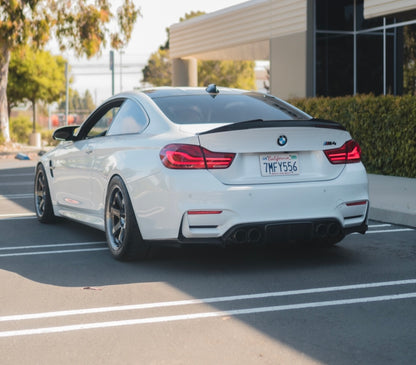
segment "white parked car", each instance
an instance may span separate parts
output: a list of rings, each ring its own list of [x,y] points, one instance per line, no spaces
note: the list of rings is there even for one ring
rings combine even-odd
[[[109,99],[94,111],[80,127],[68,126],[55,130],[54,138],[62,141],[55,149],[43,155],[36,169],[35,188],[35,212],[40,222],[49,223],[56,217],[65,217],[105,231],[109,248],[113,256],[120,260],[146,257],[152,243],[177,244],[227,244],[267,242],[274,245],[284,241],[301,241],[308,244],[333,245],[352,232],[366,233],[369,204],[367,175],[361,160],[361,149],[341,124],[315,119],[272,95],[210,86],[206,88],[157,88],[117,95]]]

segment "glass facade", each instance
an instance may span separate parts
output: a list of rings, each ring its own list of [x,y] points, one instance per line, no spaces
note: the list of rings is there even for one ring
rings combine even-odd
[[[315,95],[320,96],[333,96],[350,95],[358,93],[389,94],[400,95],[405,93],[416,95],[416,12],[398,14],[386,17],[368,19],[364,19],[363,12],[363,0],[315,0]]]

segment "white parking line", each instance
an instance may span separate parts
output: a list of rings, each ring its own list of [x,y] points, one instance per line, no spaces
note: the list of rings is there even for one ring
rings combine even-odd
[[[93,242],[70,243],[62,244],[49,244],[43,245],[21,246],[16,246],[0,247],[0,251],[13,251],[37,249],[54,248],[61,248],[58,250],[49,250],[22,252],[16,252],[0,254],[0,258],[5,257],[29,256],[36,255],[65,254],[66,253],[89,252],[107,250],[107,247],[91,248],[86,248],[81,246],[102,245],[107,243],[104,241],[95,241]],[[82,247],[77,249],[61,249],[66,247]]]
[[[92,242],[71,243],[59,244],[50,244],[42,245],[22,246],[18,246],[0,247],[0,251],[13,250],[33,249],[40,248],[53,248],[60,247],[58,248],[67,247],[79,246],[94,245],[101,245],[107,243],[104,241],[94,241]]]
[[[416,298],[416,292],[409,293],[390,295],[349,299],[328,301],[301,303],[297,304],[262,307],[211,312],[166,316],[115,321],[90,323],[52,327],[7,331],[0,332],[0,337],[11,337],[29,335],[57,333],[82,330],[126,326],[167,322],[207,318],[242,315],[247,314],[253,314],[289,310],[344,305],[376,302]]]
[[[0,186],[30,186],[28,185],[33,186],[33,181],[30,181],[26,182],[0,182]]]
[[[366,234],[386,233],[390,233],[401,232],[415,231],[415,229],[409,228],[401,228],[399,229],[383,230],[367,231]]]
[[[0,200],[12,200],[21,199],[34,198],[34,194],[32,193],[28,193],[30,194],[16,194],[4,195],[0,195]]]
[[[14,174],[1,174],[2,179],[4,177],[18,177],[29,176],[33,177],[36,175],[33,173],[18,173]]]
[[[0,322],[48,318],[62,317],[78,315],[92,314],[124,311],[160,308],[198,304],[207,304],[223,302],[228,302],[244,300],[261,299],[275,297],[291,296],[296,295],[313,294],[351,290],[365,289],[382,287],[406,285],[416,284],[416,279],[382,282],[357,284],[341,286],[314,288],[295,290],[276,292],[270,292],[253,294],[230,296],[174,301],[150,303],[139,304],[120,306],[105,307],[49,312],[28,314],[4,316],[0,316]]]
[[[415,229],[413,228],[407,228],[405,227],[401,228],[397,228],[381,230],[372,230],[370,229],[377,228],[392,227],[392,224],[373,224],[375,225],[370,225],[368,226],[369,230],[367,230],[366,234],[370,234],[387,233],[404,232],[415,231]],[[353,235],[357,235],[360,233],[353,233]]]
[[[73,253],[82,252],[86,252],[99,251],[108,250],[108,248],[92,248],[72,249],[66,250],[46,251],[39,251],[27,253],[17,253],[1,254],[0,257],[8,257],[27,256],[40,255],[61,254]]]
[[[31,219],[36,218],[36,214],[34,213],[16,213],[14,214],[0,214],[0,220],[8,220],[25,219]]]

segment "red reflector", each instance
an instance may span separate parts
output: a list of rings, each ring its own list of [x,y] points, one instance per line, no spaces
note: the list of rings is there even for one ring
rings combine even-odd
[[[332,164],[343,164],[361,162],[361,149],[357,142],[353,140],[348,140],[342,147],[334,149],[325,150],[324,152],[328,159]]]
[[[64,201],[70,204],[77,205],[81,204],[80,203],[79,201],[69,198],[65,198]]]
[[[347,206],[353,206],[366,205],[367,203],[367,202],[365,199],[364,201],[360,201],[354,202],[346,203]]]
[[[222,210],[196,210],[192,211],[187,211],[188,215],[198,215],[215,214],[221,214],[222,212]]]
[[[221,169],[228,168],[231,164],[235,156],[234,153],[213,152],[196,145],[182,144],[170,144],[163,148],[160,153],[160,159],[165,166],[171,169]]]

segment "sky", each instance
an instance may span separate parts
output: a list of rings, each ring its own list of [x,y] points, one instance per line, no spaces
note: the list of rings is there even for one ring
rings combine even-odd
[[[114,55],[115,61],[115,93],[132,89],[141,86],[142,70],[151,54],[158,50],[159,46],[165,43],[167,39],[166,29],[175,23],[179,22],[179,18],[192,11],[203,11],[208,13],[246,2],[245,0],[139,0],[134,0],[136,6],[140,7],[142,16],[138,18],[130,42],[122,54],[116,51]],[[112,91],[111,74],[109,67],[109,48],[102,51],[102,57],[95,57],[89,60],[85,58],[76,59],[70,51],[62,55],[69,61],[73,82],[70,87],[77,90],[82,96],[87,88],[91,93],[96,104],[99,104],[110,96]],[[113,14],[122,2],[121,0],[111,1]],[[52,53],[59,54],[54,51],[52,45]],[[120,61],[123,67],[120,68]],[[120,78],[120,69],[122,75]]]

